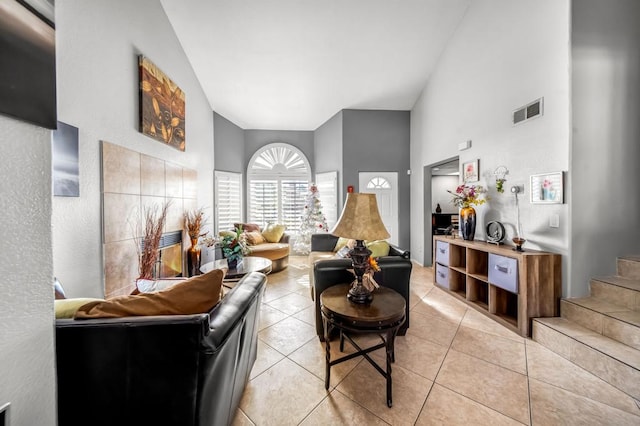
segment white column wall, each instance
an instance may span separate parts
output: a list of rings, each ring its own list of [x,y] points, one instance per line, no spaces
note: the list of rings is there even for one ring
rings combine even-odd
[[[53,239],[54,271],[70,297],[102,297],[104,293],[101,228],[100,140],[105,140],[154,157],[173,162],[198,171],[198,204],[207,210],[209,218],[213,218],[213,113],[197,79],[168,20],[160,2],[151,0],[130,1],[96,0],[66,0],[56,2],[56,13],[58,104],[58,119],[79,128],[80,150],[80,198],[55,197],[53,201]],[[186,93],[186,151],[181,152],[138,132],[138,54],[144,54]]]
[[[570,51],[569,0],[518,1],[502,0],[474,0],[457,30],[445,49],[421,96],[412,110],[411,123],[411,211],[423,211],[423,167],[459,155],[461,163],[479,158],[480,183],[489,187],[490,203],[478,208],[477,238],[484,239],[484,225],[490,220],[499,220],[505,224],[509,241],[514,234],[515,222],[515,200],[508,190],[513,185],[525,185],[525,194],[521,199],[521,219],[526,239],[525,248],[549,250],[563,254],[563,271],[566,279],[569,251],[569,198],[564,204],[542,205],[529,203],[529,176],[533,174],[569,170],[570,114]],[[540,97],[544,97],[544,116],[515,126],[511,122],[512,111]],[[413,214],[411,220],[411,251],[414,258],[421,261],[423,256],[423,214]],[[504,194],[496,193],[492,171],[502,164],[510,170]],[[560,221],[560,228],[549,228],[550,216],[558,214]],[[472,149],[458,152],[458,143],[472,140]]]

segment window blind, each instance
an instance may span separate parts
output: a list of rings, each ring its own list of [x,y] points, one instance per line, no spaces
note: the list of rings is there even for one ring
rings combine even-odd
[[[250,203],[249,222],[258,224],[264,227],[267,223],[271,222],[275,223],[279,221],[278,184],[278,180],[254,180],[250,180]]]
[[[216,226],[216,234],[222,230],[229,230],[233,229],[233,224],[242,222],[242,186],[241,188],[242,176],[240,173],[236,173],[217,171],[215,173],[215,204]]]

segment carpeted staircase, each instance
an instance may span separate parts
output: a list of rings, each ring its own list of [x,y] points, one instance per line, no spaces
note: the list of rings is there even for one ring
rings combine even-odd
[[[532,338],[536,341],[640,401],[640,256],[621,257],[617,261],[617,276],[592,279],[590,285],[590,297],[562,299],[560,309],[561,317],[534,319]]]

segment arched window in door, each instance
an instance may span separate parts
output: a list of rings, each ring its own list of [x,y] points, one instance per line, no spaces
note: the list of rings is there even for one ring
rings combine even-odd
[[[367,184],[367,189],[391,189],[391,185],[390,184],[384,177],[379,176],[371,178]]]
[[[310,165],[305,155],[295,147],[284,143],[273,143],[263,147],[254,154],[249,162],[247,175],[248,183],[248,221],[265,227],[269,223],[285,224],[288,234],[297,234],[300,229],[306,194],[311,175]]]

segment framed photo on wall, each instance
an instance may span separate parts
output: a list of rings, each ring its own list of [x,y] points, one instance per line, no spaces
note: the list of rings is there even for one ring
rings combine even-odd
[[[564,201],[563,178],[563,172],[554,172],[550,173],[531,175],[530,179],[531,185],[531,203],[544,204],[562,204]]]
[[[480,160],[476,159],[471,161],[463,163],[462,170],[463,182],[475,182],[479,180],[479,161]]]
[[[57,121],[57,129],[52,132],[52,184],[54,196],[75,197],[79,197],[79,137],[78,128],[62,122]]]

